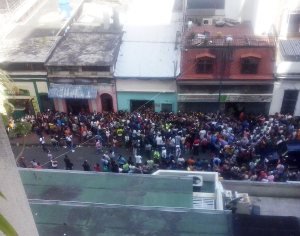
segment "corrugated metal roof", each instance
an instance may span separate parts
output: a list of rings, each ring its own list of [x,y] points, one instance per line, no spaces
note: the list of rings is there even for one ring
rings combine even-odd
[[[63,98],[82,99],[92,99],[96,98],[97,94],[97,89],[94,87],[90,85],[79,85],[61,84],[50,84],[48,95],[51,98]]]
[[[287,60],[300,60],[300,40],[281,40],[279,43],[281,55]]]
[[[119,78],[123,77],[150,78],[173,78],[180,73],[180,37],[177,37],[177,43],[176,40],[176,34],[181,31],[181,23],[177,14],[172,14],[172,23],[165,25],[125,25],[124,30],[125,32],[118,57],[117,64],[116,62],[115,76]]]

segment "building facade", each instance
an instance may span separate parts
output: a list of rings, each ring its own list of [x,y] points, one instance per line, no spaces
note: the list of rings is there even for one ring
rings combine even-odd
[[[268,113],[273,91],[273,71],[275,56],[275,43],[273,39],[268,37],[260,37],[254,36],[251,25],[247,23],[243,23],[224,21],[215,21],[208,25],[188,25],[184,34],[184,45],[182,55],[181,73],[177,80],[178,102],[179,111],[197,111],[210,112],[223,111],[237,114],[243,111],[254,113]]]
[[[18,20],[18,24],[9,25],[9,30],[1,40],[0,45],[0,68],[6,71],[12,80],[15,88],[11,91],[4,91],[10,103],[14,105],[14,110],[13,117],[18,118],[27,114],[36,114],[50,109],[54,109],[53,102],[48,96],[48,86],[47,71],[45,67],[45,62],[55,47],[61,36],[72,20],[76,19],[77,15],[81,8],[82,4],[77,1],[71,0],[69,1],[72,6],[69,16],[64,18],[57,6],[56,2],[49,0],[42,3],[32,4],[30,8],[25,1],[5,1],[8,3],[5,6],[11,7],[16,2],[20,3],[25,2],[21,5],[22,11],[18,13],[18,18],[13,17],[12,19]],[[43,8],[38,8],[38,4],[42,4]],[[51,15],[51,21],[45,19]],[[40,9],[33,12],[33,7]]]
[[[300,116],[300,98],[299,94],[300,88],[300,39],[290,39],[286,40],[279,40],[279,53],[275,75],[276,81],[274,85],[273,98],[270,110],[270,114],[280,113],[285,114]]]
[[[124,24],[124,34],[116,66],[115,74],[116,82],[118,106],[118,110],[137,112],[147,109],[157,112],[177,112],[176,78],[179,73],[180,67],[180,47],[182,24],[182,7],[177,8],[175,11],[170,4],[170,8],[164,10],[164,14],[171,16],[169,20],[163,23],[157,24],[142,24],[138,25]],[[149,6],[153,7],[156,3],[148,2]],[[145,8],[144,11],[149,10]]]
[[[47,73],[44,64],[52,48],[55,44],[59,37],[45,37],[41,38],[35,38],[27,39],[25,44],[22,40],[11,40],[3,41],[2,47],[0,49],[1,52],[0,67],[8,73],[13,82],[14,89],[10,91],[4,91],[9,102],[14,105],[14,117],[18,118],[26,114],[36,114],[41,111],[45,111],[48,109],[53,109],[53,103],[48,97],[48,92]]]
[[[300,115],[300,95],[299,97],[300,85],[300,39],[299,27],[300,21],[300,1],[288,1],[283,7],[280,15],[280,19],[276,29],[276,34],[278,37],[277,57],[276,64],[275,73],[274,73],[276,81],[274,85],[273,98],[270,111],[270,114],[280,113],[298,116]]]
[[[46,62],[47,76],[49,84],[49,97],[53,99],[55,108],[57,111],[75,114],[81,112],[113,112],[117,111],[116,89],[113,75],[122,37],[122,32],[114,10],[114,5],[107,2],[99,3],[94,1],[84,3],[77,20],[70,27],[68,31],[62,38]],[[106,11],[100,11],[103,7]],[[89,19],[88,24],[85,19]],[[112,12],[110,16],[108,12]]]

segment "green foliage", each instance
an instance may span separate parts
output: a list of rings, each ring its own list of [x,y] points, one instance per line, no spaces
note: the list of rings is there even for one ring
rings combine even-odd
[[[17,89],[13,84],[8,74],[4,71],[0,69],[0,99],[2,99],[2,101],[0,101],[1,106],[0,109],[0,113],[9,114],[13,113],[14,107],[5,97],[3,88],[4,89],[12,91],[18,90]]]
[[[11,224],[7,221],[5,217],[0,213],[0,231],[4,233],[5,235],[10,236],[15,236],[19,235],[17,233]],[[6,199],[4,195],[0,192],[0,197],[1,197],[5,199]]]
[[[10,236],[16,236],[18,235],[14,228],[12,226],[5,218],[1,213],[0,215],[0,229],[5,235]]]
[[[0,114],[1,115],[4,126],[7,127],[8,125],[8,116],[3,114]]]
[[[15,126],[9,133],[9,135],[12,139],[12,137],[20,137],[25,136],[31,133],[32,128],[32,124],[28,122],[17,122],[16,121]]]

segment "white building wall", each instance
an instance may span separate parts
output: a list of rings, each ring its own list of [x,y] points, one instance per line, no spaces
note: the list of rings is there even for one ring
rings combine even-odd
[[[296,90],[300,91],[300,80],[299,82],[293,81],[282,81],[274,83],[273,97],[269,113],[270,115],[274,115],[276,112],[280,112],[282,104],[284,93],[285,90]],[[300,116],[300,94],[299,94],[295,109],[294,115],[296,116]]]
[[[225,5],[225,17],[235,19],[241,21],[251,21],[255,34],[260,35],[265,34],[271,29],[272,25],[278,26],[278,20],[283,11],[286,7],[286,3],[291,1],[289,0],[226,0]],[[291,0],[292,1],[296,2],[299,0]]]
[[[294,115],[296,116],[300,116],[300,95],[299,93],[298,98],[295,109]]]
[[[172,92],[172,93],[176,92],[176,83],[175,79],[173,80],[160,80],[150,79],[146,80],[130,79],[117,79],[116,82],[117,91],[120,92]]]

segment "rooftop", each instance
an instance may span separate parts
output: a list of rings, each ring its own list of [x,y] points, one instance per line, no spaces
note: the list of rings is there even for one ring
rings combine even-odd
[[[25,190],[29,199],[57,200],[66,201],[84,202],[110,204],[133,205],[173,207],[183,207],[192,208],[192,180],[181,177],[173,178],[145,175],[137,175],[102,173],[75,171],[58,171],[45,170],[41,171],[25,170],[21,170],[20,173]]]
[[[53,36],[48,37],[28,38],[24,44],[22,40],[11,40],[13,39],[3,41],[3,42],[0,46],[0,63],[24,63],[28,62],[33,63],[44,63],[46,60],[49,54],[55,45],[59,37]]]
[[[300,184],[299,182],[294,182],[282,183],[278,182],[274,183],[270,183],[242,181],[222,181],[222,184],[225,189],[239,192],[240,193],[248,193],[251,203],[259,209],[259,214],[267,216],[291,216],[296,217],[300,219],[300,192],[299,188]]]
[[[164,8],[164,14],[160,16],[162,10],[157,8],[157,4],[161,4],[161,1],[134,1],[140,11],[129,10],[128,17],[129,21],[124,23],[124,34],[122,43],[116,66],[115,75],[120,78],[124,77],[147,78],[173,78],[180,73],[180,48],[182,24],[182,13],[174,11],[178,4],[178,1],[172,0],[165,0],[162,7]],[[160,23],[158,18],[162,18]],[[135,9],[134,4],[131,8]],[[153,23],[150,20],[154,18]]]
[[[191,47],[208,47],[233,46],[243,46],[248,47],[255,46],[253,47],[270,46],[274,46],[275,42],[273,38],[269,37],[260,36],[255,36],[252,28],[251,24],[247,23],[243,23],[229,26],[225,25],[221,27],[214,25],[204,25],[198,26],[194,25],[186,31],[185,36],[186,42],[186,46]]]
[[[114,9],[120,5],[116,2],[91,0],[93,1],[84,2],[75,22],[68,28],[68,32],[64,35],[47,61],[46,65],[51,66],[110,66],[114,64],[117,58],[122,37],[122,32],[118,20],[118,12]]]
[[[64,15],[63,11],[57,1],[47,0],[39,3],[29,10],[28,14],[23,17],[16,25],[10,33],[0,42],[0,62],[15,63],[33,62],[34,63],[39,62],[43,63],[53,48],[56,42],[59,38],[58,33],[67,23],[71,16],[80,5],[80,1],[74,0],[70,0],[70,7],[68,15]]]
[[[280,40],[279,43],[280,52],[284,60],[291,61],[300,61],[300,40],[294,39],[290,39],[292,40]]]
[[[104,33],[74,32],[70,32],[60,41],[46,64],[48,66],[108,66],[112,65],[115,61],[118,53],[121,41],[122,35],[121,33]]]
[[[193,180],[184,176],[163,176],[118,174],[76,171],[19,169],[19,171],[32,211],[40,235],[70,235],[75,236],[90,235],[179,235],[202,236],[206,235],[217,236],[232,236],[231,211],[192,209],[193,201]]]
[[[91,235],[97,235],[101,236],[116,235],[132,236],[133,235],[174,235],[197,236],[232,236],[231,217],[231,212],[216,211],[214,212],[184,208],[156,207],[113,205],[62,202],[54,201],[36,201],[32,200],[30,204],[38,230],[40,235],[70,235],[74,236]]]

